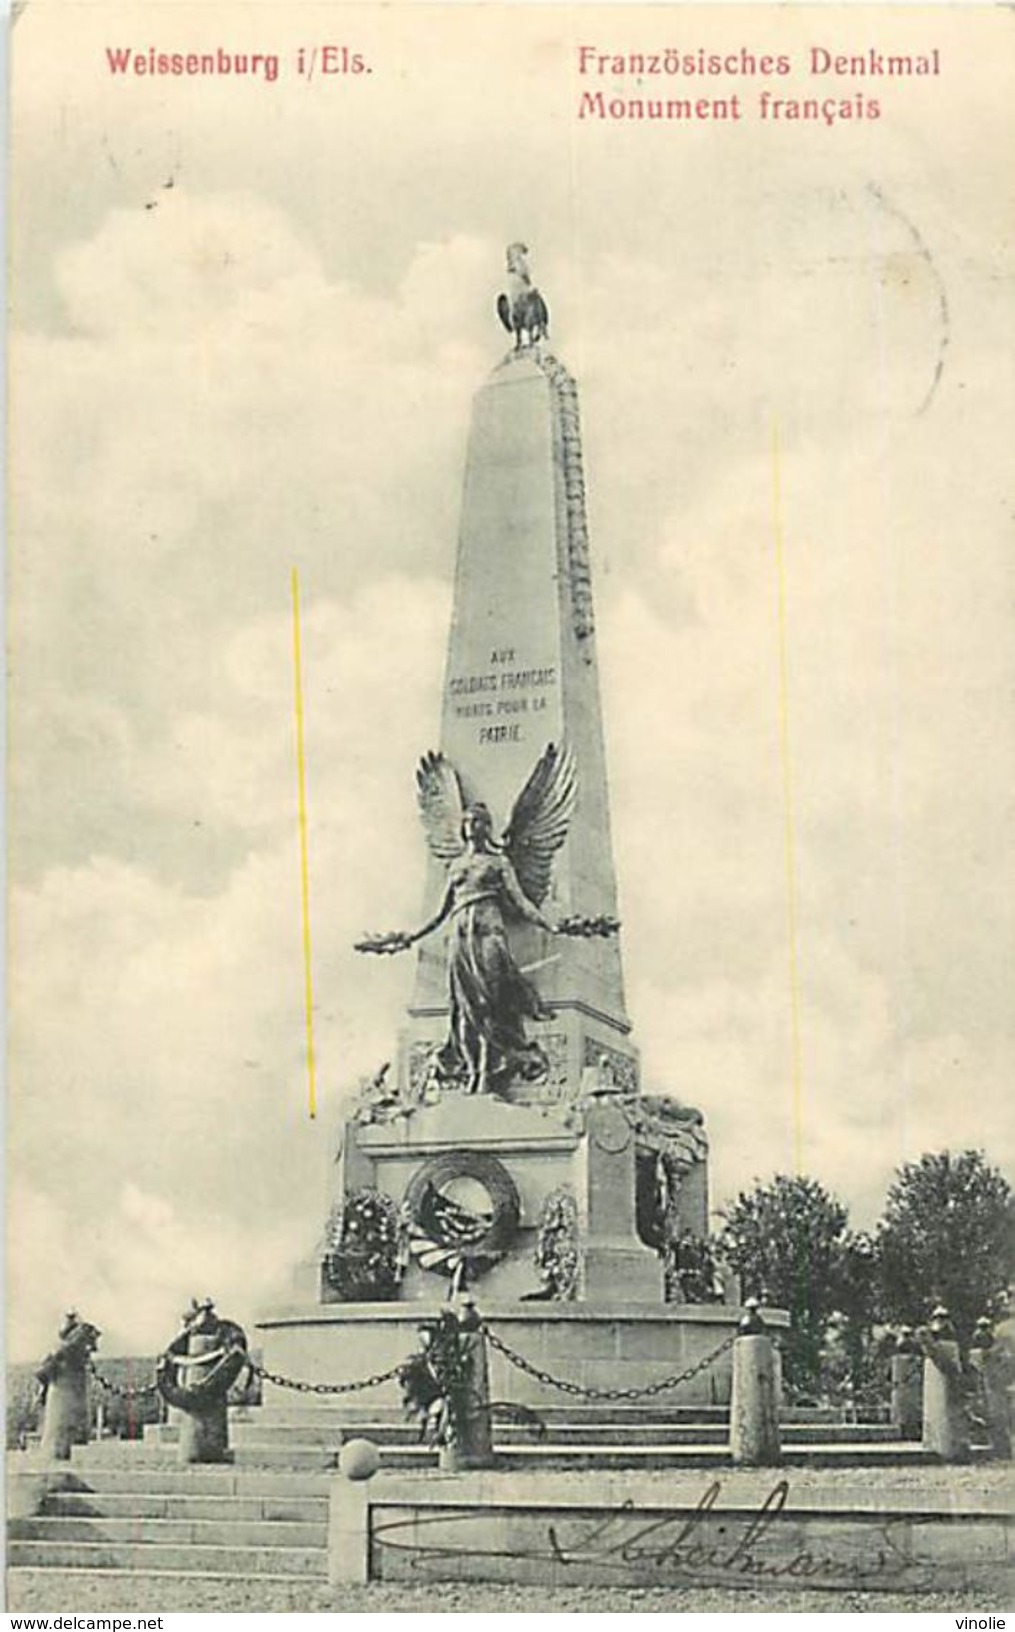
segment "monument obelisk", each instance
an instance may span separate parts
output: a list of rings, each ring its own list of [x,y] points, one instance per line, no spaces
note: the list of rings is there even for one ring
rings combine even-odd
[[[469,434],[439,743],[425,748],[415,772],[421,820],[432,859],[421,922],[358,942],[363,953],[400,954],[418,946],[415,982],[394,1068],[384,1063],[346,1107],[334,1159],[332,1200],[313,1305],[278,1311],[260,1322],[271,1364],[307,1379],[391,1368],[421,1307],[473,1287],[487,1320],[535,1363],[558,1365],[593,1388],[656,1379],[667,1366],[704,1355],[737,1318],[721,1306],[666,1303],[662,1258],[677,1239],[707,1235],[707,1146],[701,1114],[668,1097],[644,1095],[625,1003],[595,642],[580,422],[575,381],[547,346],[547,306],[528,275],[527,251],[517,243],[508,250],[509,291],[497,308],[516,342],[476,394]],[[530,1363],[519,1369],[493,1356],[497,1397],[545,1404],[554,1389]]]
[[[440,748],[490,807],[498,832],[539,756],[549,743],[568,743],[577,766],[577,799],[566,842],[554,864],[550,916],[588,915],[614,918],[617,906],[595,640],[577,384],[564,366],[539,345],[510,352],[480,389],[474,403],[467,455],[455,579],[454,608],[443,691]],[[515,932],[516,954],[554,1018],[534,1029],[551,1063],[545,1082],[513,1086],[510,1099],[553,1101],[593,1066],[608,1074],[619,1088],[637,1089],[638,1069],[626,1008],[618,937],[563,938],[523,924]],[[446,957],[440,945],[421,946],[401,1069],[412,1080],[447,1015]],[[445,883],[435,864],[429,878],[426,907],[433,911]]]

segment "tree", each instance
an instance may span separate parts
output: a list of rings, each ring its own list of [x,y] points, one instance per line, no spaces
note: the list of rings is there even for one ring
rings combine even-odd
[[[792,1327],[783,1346],[786,1381],[796,1392],[812,1388],[819,1374],[822,1343],[830,1314],[836,1309],[840,1290],[840,1271],[849,1241],[847,1209],[814,1179],[777,1175],[771,1183],[740,1194],[735,1203],[720,1213],[725,1223],[718,1240],[721,1256],[740,1277],[743,1297],[755,1296],[790,1313]]]
[[[967,1344],[977,1317],[996,1313],[1015,1265],[1015,1197],[1000,1171],[989,1166],[982,1151],[970,1150],[959,1153],[927,1154],[897,1171],[877,1233],[882,1308],[888,1318],[915,1325],[925,1321],[939,1301],[949,1309],[961,1343]]]

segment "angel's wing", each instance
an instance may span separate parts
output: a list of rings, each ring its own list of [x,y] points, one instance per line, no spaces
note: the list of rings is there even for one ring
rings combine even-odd
[[[539,907],[548,892],[554,855],[565,841],[577,794],[576,764],[570,746],[549,744],[515,802],[503,840],[503,847],[513,865],[522,889],[530,901]]]
[[[461,854],[463,849],[462,830],[464,803],[462,784],[455,769],[441,751],[425,753],[419,763],[416,775],[418,805],[429,848],[436,859],[446,866]]]

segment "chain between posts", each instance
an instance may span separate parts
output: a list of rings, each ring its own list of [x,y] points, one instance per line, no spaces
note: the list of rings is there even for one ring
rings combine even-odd
[[[574,1397],[591,1400],[616,1401],[650,1398],[673,1389],[701,1374],[733,1346],[738,1333],[732,1332],[712,1351],[681,1372],[642,1387],[614,1388],[587,1387],[570,1380],[559,1378],[532,1363],[504,1342],[484,1324],[482,1329],[492,1348],[501,1353],[508,1362],[541,1383]],[[253,1362],[248,1363],[251,1373],[267,1383],[299,1393],[322,1396],[339,1396],[367,1390],[400,1378],[405,1362],[401,1361],[386,1371],[344,1383],[313,1382],[287,1378]],[[90,1372],[101,1388],[108,1393],[124,1398],[141,1398],[156,1395],[159,1391],[156,1382],[137,1388],[123,1387],[102,1376],[93,1365]]]
[[[250,1368],[253,1374],[274,1385],[304,1394],[329,1395],[342,1395],[366,1390],[399,1378],[406,1361],[400,1361],[397,1365],[384,1372],[371,1375],[362,1379],[337,1384],[294,1380],[272,1372],[253,1362]]]
[[[92,1363],[89,1368],[91,1375],[102,1390],[108,1394],[125,1399],[132,1399],[153,1397],[159,1393],[158,1385],[154,1382],[150,1384],[136,1387],[118,1385],[102,1375]]]
[[[682,1372],[645,1386],[610,1389],[587,1387],[569,1380],[558,1378],[551,1373],[536,1366],[506,1344],[485,1325],[482,1329],[492,1348],[501,1353],[508,1362],[543,1384],[572,1396],[590,1400],[619,1401],[653,1397],[689,1381],[704,1371],[732,1347],[738,1334],[733,1331],[715,1349]]]
[[[398,1378],[404,1364],[401,1362],[387,1371],[349,1382],[336,1384],[312,1382],[290,1379],[270,1371],[254,1362],[249,1362],[249,1370],[259,1378],[280,1387],[302,1393],[324,1395],[339,1395],[366,1390]],[[95,1381],[104,1392],[122,1398],[141,1398],[152,1397],[160,1393],[157,1382],[132,1388],[116,1384],[102,1375],[93,1365],[90,1370]]]

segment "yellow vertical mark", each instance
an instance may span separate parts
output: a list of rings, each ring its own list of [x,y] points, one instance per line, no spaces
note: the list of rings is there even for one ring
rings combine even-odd
[[[302,930],[306,1023],[306,1044],[310,1119],[316,1118],[316,1069],[313,1028],[313,1002],[309,895],[306,788],[299,588],[298,570],[294,566],[291,576],[293,612],[293,650],[295,681],[295,708],[301,877]]]
[[[773,421],[772,445],[773,499],[773,523],[776,563],[779,669],[780,754],[783,792],[791,1038],[794,1159],[796,1170],[802,1172],[802,1065],[798,949],[798,920],[795,825],[790,739],[784,537],[783,537],[780,452],[778,423]]]

